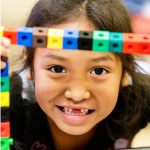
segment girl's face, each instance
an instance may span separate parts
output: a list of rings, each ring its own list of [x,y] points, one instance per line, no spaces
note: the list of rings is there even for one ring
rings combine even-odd
[[[111,113],[115,106],[118,98],[118,94],[121,80],[122,72],[122,64],[120,60],[113,54],[109,52],[106,53],[98,52],[67,50],[53,50],[45,48],[37,48],[35,52],[34,59],[34,70],[35,92],[37,100],[41,108],[46,114],[49,120],[53,121],[60,130],[66,133],[73,135],[81,135],[88,132],[97,124],[104,119]],[[95,30],[95,27],[86,20],[82,21],[82,22],[76,21],[51,27],[54,28],[66,28],[90,31],[91,30]]]

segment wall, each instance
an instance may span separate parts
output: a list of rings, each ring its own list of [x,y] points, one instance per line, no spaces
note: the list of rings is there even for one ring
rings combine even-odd
[[[1,24],[2,26],[15,27],[19,27],[24,26],[30,12],[33,6],[37,1],[38,0],[1,0]],[[11,51],[9,59],[10,69],[9,68],[10,73],[19,69],[22,65],[22,58],[20,58],[21,55],[23,51],[23,47],[21,46],[11,45],[13,46],[10,46]]]
[[[2,25],[7,26],[24,26],[24,23],[27,18],[28,14],[29,14],[32,7],[36,2],[38,0],[1,0],[1,21]]]

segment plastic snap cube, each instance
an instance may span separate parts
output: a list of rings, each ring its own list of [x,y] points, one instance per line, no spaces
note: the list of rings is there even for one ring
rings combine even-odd
[[[111,32],[110,31],[109,38],[109,51],[111,52],[122,53],[123,45],[123,33]]]
[[[0,26],[0,36],[3,37],[4,26]]]
[[[49,29],[48,31],[48,35],[47,48],[62,49],[63,45],[63,36],[64,30],[62,29]]]
[[[150,54],[150,35],[143,34],[139,34],[137,35],[138,41],[138,48],[137,53],[140,54]]]
[[[4,31],[3,36],[10,39],[12,45],[13,44],[17,44],[17,40],[18,28],[16,27],[4,27]]]
[[[93,37],[93,51],[102,52],[108,52],[109,50],[109,31],[102,31],[96,30],[95,32],[94,30]]]
[[[2,77],[1,80],[1,92],[9,92],[10,91],[10,87],[8,86],[10,86],[9,82],[10,84],[9,77]]]
[[[20,27],[22,28],[18,28],[18,38],[17,43],[18,45],[22,45],[30,47],[32,47],[32,42],[33,36],[32,38],[33,34],[33,28],[29,27]]]
[[[12,138],[4,137],[5,138],[0,138],[0,140],[1,150],[10,150],[10,145],[13,145],[13,139]]]
[[[137,35],[136,35],[132,33],[124,33],[123,36],[123,53],[134,54],[132,53],[137,53],[138,51],[138,42],[137,44],[138,40],[138,39]]]
[[[1,133],[0,137],[10,137],[10,122],[2,122],[0,123],[1,125]]]
[[[78,45],[78,49],[81,50],[92,50],[93,40],[93,32],[89,31],[80,31],[79,34]]]
[[[1,102],[0,105],[2,107],[9,107],[10,105],[10,96],[9,92],[1,92],[0,95],[1,100],[0,101]]]
[[[48,28],[36,27],[34,27],[33,34],[33,47],[47,47],[47,40],[48,32]]]
[[[78,48],[78,43],[79,31],[77,30],[72,30],[64,29],[63,44],[63,49],[70,49],[77,50]]]
[[[9,73],[8,72],[8,62],[6,62],[6,66],[4,70],[3,68],[1,71],[1,77],[8,77]]]
[[[9,121],[9,112],[10,112],[8,107],[2,107],[1,110],[1,122],[5,122]]]

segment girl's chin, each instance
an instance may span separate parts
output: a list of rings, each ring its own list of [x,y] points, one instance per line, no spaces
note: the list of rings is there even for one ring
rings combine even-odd
[[[60,120],[57,119],[56,121],[54,118],[54,120],[48,117],[48,121],[51,127],[53,126],[54,129],[58,129],[60,131],[66,133],[64,134],[75,135],[81,135],[85,134],[91,130],[91,128],[84,126],[86,125],[82,126],[75,126],[68,124],[65,123]]]
[[[74,127],[75,128],[71,127],[67,128],[69,127],[58,127],[61,131],[67,134],[72,135],[77,135],[75,136],[80,135],[81,135],[85,134],[89,132],[89,130],[86,130],[82,128],[78,129]]]
[[[62,132],[66,133],[64,134],[75,135],[76,136],[83,135],[95,130],[96,127],[90,126],[89,125],[89,124],[84,125],[80,126],[75,126],[66,124],[63,122],[61,122],[57,120],[56,123],[57,128]]]

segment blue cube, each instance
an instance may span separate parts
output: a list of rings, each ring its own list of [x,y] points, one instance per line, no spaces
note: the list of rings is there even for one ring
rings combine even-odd
[[[1,71],[1,77],[8,77],[9,76],[8,69],[8,62],[6,62],[6,66],[4,70],[3,68]]]
[[[109,39],[109,51],[112,52],[122,53],[123,45],[123,33],[114,32],[110,32]]]
[[[70,49],[77,50],[78,48],[78,43],[79,31],[78,30],[64,29],[63,44],[63,49]]]
[[[33,28],[29,27],[20,27],[18,30],[18,36],[17,43],[18,45],[22,45],[30,47],[32,47],[33,39]]]

